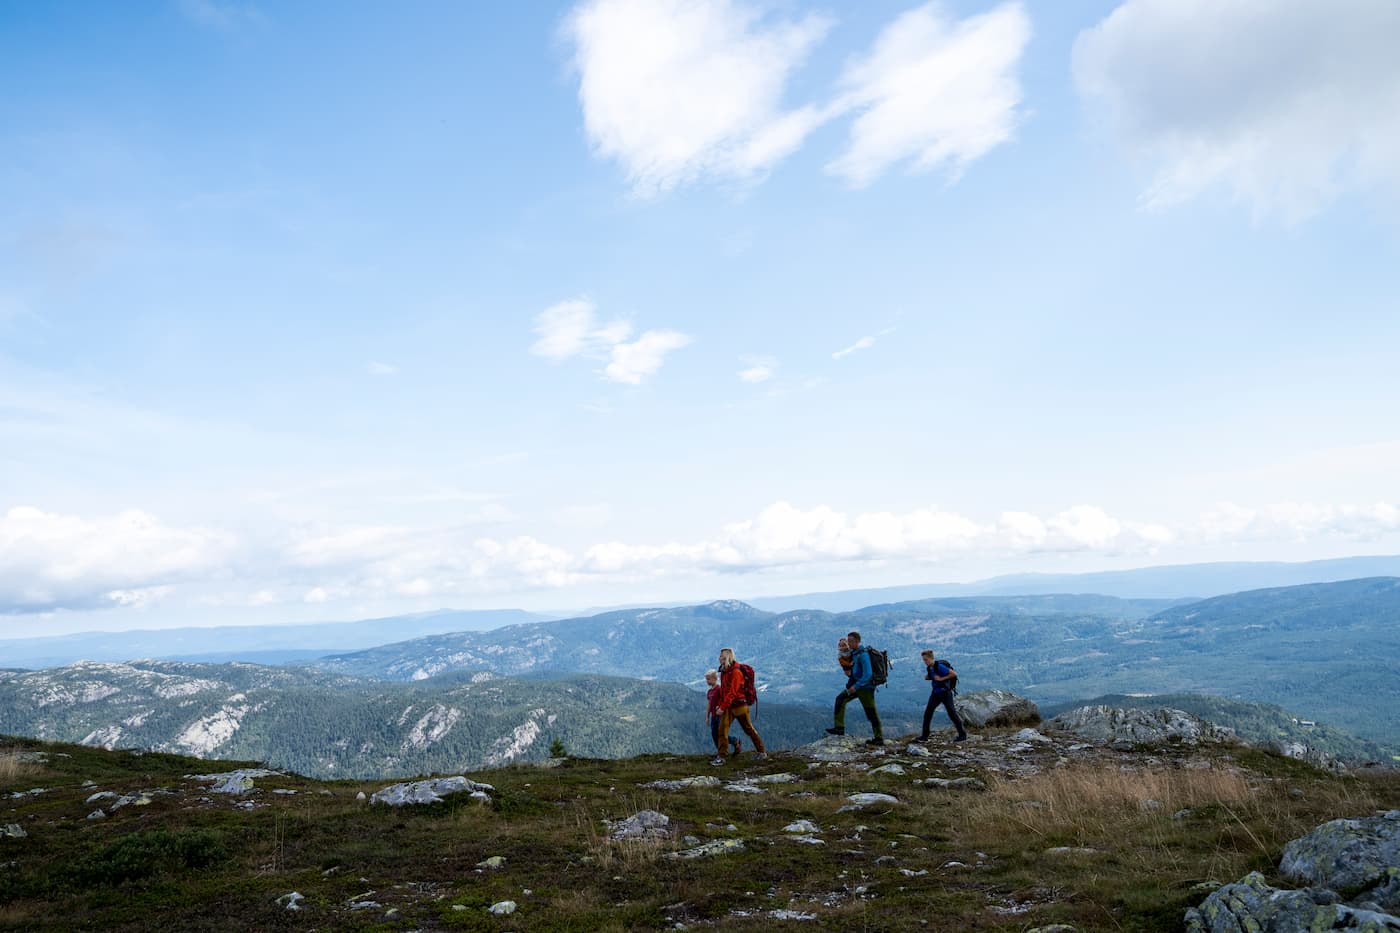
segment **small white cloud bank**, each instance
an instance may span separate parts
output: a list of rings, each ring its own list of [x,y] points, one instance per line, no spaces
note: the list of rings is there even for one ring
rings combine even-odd
[[[12,507],[0,517],[0,612],[17,613],[77,609],[145,606],[169,594],[171,584],[214,576],[233,549],[232,536],[208,529],[171,527],[145,512],[131,510],[107,517],[93,519],[50,513],[31,506]]]
[[[906,163],[912,173],[944,168],[955,178],[967,165],[1013,137],[1023,93],[1015,71],[1031,35],[1031,22],[1021,3],[1006,3],[987,13],[959,20],[950,17],[938,3],[929,3],[900,15],[881,32],[869,54],[848,65],[842,76],[836,109],[856,111],[845,152],[827,165],[827,170],[862,188],[897,164]]]
[[[608,360],[602,371],[603,378],[615,382],[636,385],[659,371],[668,353],[691,344],[693,338],[678,331],[663,329],[645,331],[630,341],[632,326],[621,320],[603,324],[598,323],[595,304],[588,298],[575,298],[555,304],[536,316],[533,327],[538,339],[530,348],[530,353],[559,362],[576,356]]]
[[[743,382],[749,384],[759,384],[769,381],[775,376],[778,366],[778,361],[770,357],[746,357],[739,360],[746,367],[738,371],[737,376]]]
[[[1131,153],[1153,166],[1155,174],[1142,199],[1149,208],[1169,207],[1219,188],[1261,214],[1296,222],[1316,213],[1341,194],[1381,186],[1394,192],[1400,182],[1400,4],[1386,0],[1126,0],[1104,20],[1078,37],[1073,52],[1073,73],[1080,92]]]

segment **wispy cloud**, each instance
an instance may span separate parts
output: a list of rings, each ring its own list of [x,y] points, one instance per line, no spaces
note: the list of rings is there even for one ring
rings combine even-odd
[[[565,35],[572,41],[586,131],[597,153],[622,163],[636,195],[654,195],[699,178],[742,179],[759,175],[796,149],[824,117],[815,107],[783,108],[784,89],[790,76],[831,26],[826,17],[811,15],[788,21],[765,19],[754,5],[736,0],[587,0],[575,7],[565,22]]]
[[[395,375],[399,372],[398,368],[392,365],[376,361],[372,361],[367,365],[367,370],[370,375],[382,377]]]
[[[229,2],[222,0],[179,0],[177,6],[181,13],[190,21],[202,27],[223,31],[230,31],[249,26],[261,25],[265,20],[263,15],[254,5]]]
[[[929,3],[901,15],[883,30],[869,54],[846,67],[835,109],[857,111],[846,150],[826,167],[861,188],[898,163],[907,163],[914,173],[946,167],[954,177],[973,161],[1013,137],[1022,93],[1015,70],[1031,35],[1030,20],[1020,2],[1007,3],[987,13],[957,21],[945,13],[939,3]]]
[[[772,379],[776,372],[778,364],[777,360],[770,357],[745,357],[740,360],[746,367],[737,373],[739,379],[745,383],[754,384],[762,383]]]
[[[598,324],[594,302],[586,298],[577,298],[555,304],[535,317],[534,330],[539,337],[529,350],[532,354],[559,361],[579,356],[608,360],[601,374],[609,381],[631,384],[638,384],[659,370],[667,354],[693,342],[690,336],[674,330],[648,330],[629,342],[632,326],[622,321]]]
[[[1400,189],[1400,55],[1400,6],[1390,0],[1336,0],[1330,3],[1286,2],[1217,2],[1213,0],[1128,0],[1075,41],[1072,69],[1081,95],[1105,115],[1128,151],[1156,166],[1155,177],[1142,199],[1149,208],[1172,206],[1218,186],[1261,213],[1296,221],[1316,212],[1341,193],[1379,185]]]
[[[833,359],[839,360],[856,352],[870,348],[876,343],[877,338],[872,335],[867,335],[862,337],[846,348],[836,351],[831,354]]]

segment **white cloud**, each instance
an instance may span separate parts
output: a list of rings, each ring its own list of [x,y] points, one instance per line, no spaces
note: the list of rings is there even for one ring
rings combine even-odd
[[[146,605],[167,595],[170,584],[215,575],[233,549],[232,536],[204,529],[170,527],[144,512],[130,510],[106,518],[90,519],[47,513],[33,507],[14,507],[0,517],[0,612],[35,612],[66,608],[93,608]]]
[[[1295,221],[1314,213],[1343,191],[1400,184],[1400,4],[1389,0],[1129,0],[1076,40],[1073,58],[1075,79],[1082,95],[1099,108],[1128,149],[1156,167],[1155,178],[1143,197],[1148,207],[1172,206],[1218,186],[1263,214],[1276,214]]]
[[[672,330],[648,330],[629,343],[631,325],[618,320],[602,326],[597,323],[595,306],[590,300],[581,298],[557,303],[536,316],[534,329],[539,338],[531,348],[531,353],[558,361],[579,355],[609,359],[602,376],[611,381],[636,385],[659,370],[667,353],[692,343],[691,336]]]
[[[692,342],[692,337],[669,329],[643,332],[635,342],[614,344],[611,353],[611,360],[604,371],[605,377],[612,381],[630,384],[639,384],[647,376],[653,375],[661,366],[667,353],[686,346]]]
[[[621,163],[637,195],[654,195],[699,178],[744,179],[759,175],[796,149],[827,116],[813,106],[783,110],[783,92],[788,79],[830,27],[828,19],[816,15],[785,22],[769,22],[753,6],[735,0],[586,0],[574,9],[565,23],[565,35],[572,41],[586,131],[597,153]]]
[[[874,346],[877,337],[868,335],[859,339],[851,345],[841,350],[836,351],[832,353],[832,358],[838,360],[857,352]]]
[[[367,365],[367,370],[370,375],[382,377],[395,375],[399,372],[398,368],[392,365],[376,361],[372,361]]]
[[[178,8],[186,18],[197,25],[222,31],[230,31],[247,26],[260,25],[264,20],[262,13],[252,6],[212,0],[179,0]]]
[[[1015,70],[1032,32],[1029,17],[1018,1],[977,16],[955,21],[933,2],[904,13],[883,30],[869,54],[845,68],[836,109],[860,111],[851,126],[848,147],[826,168],[858,187],[866,185],[899,162],[909,162],[911,172],[924,172],[944,167],[955,177],[971,162],[1013,137],[1022,92]]]
[[[760,356],[740,357],[740,362],[746,367],[736,373],[738,378],[745,383],[756,384],[766,382],[773,378],[778,367],[778,361],[772,357]]]

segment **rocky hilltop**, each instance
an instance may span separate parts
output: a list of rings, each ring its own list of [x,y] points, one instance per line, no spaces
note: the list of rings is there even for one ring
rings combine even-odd
[[[243,929],[260,928],[556,930],[756,929],[805,924],[828,929],[1178,930],[1398,929],[1395,882],[1400,776],[1389,770],[1338,773],[1257,749],[1190,715],[1097,707],[1038,722],[1020,697],[990,697],[966,744],[939,732],[929,743],[864,744],[859,730],[713,768],[702,755],[654,755],[612,760],[559,759],[401,782],[319,781],[271,768],[22,740],[0,742],[0,926],[21,929]]]

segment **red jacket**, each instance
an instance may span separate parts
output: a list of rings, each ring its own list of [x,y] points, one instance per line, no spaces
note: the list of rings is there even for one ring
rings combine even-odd
[[[720,697],[714,706],[723,710],[728,710],[738,706],[747,706],[744,696],[744,676],[737,662],[720,671]]]

